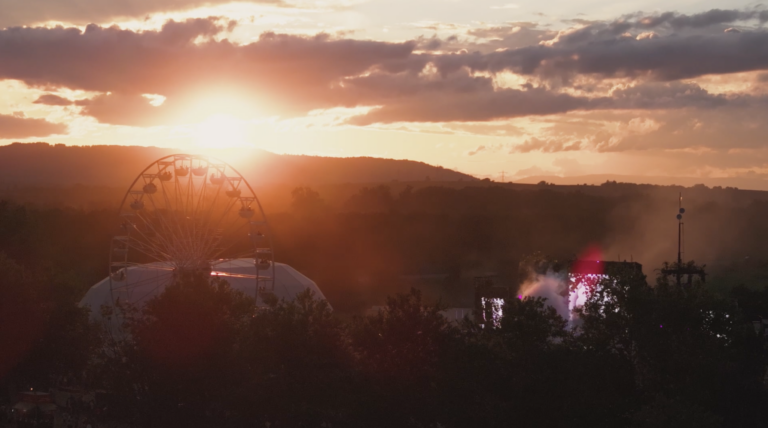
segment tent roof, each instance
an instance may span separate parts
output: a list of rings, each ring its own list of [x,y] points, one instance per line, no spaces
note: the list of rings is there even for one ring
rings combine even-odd
[[[80,306],[91,308],[91,318],[99,318],[101,305],[112,305],[112,297],[137,304],[141,304],[160,294],[169,283],[172,278],[173,272],[169,264],[157,262],[128,268],[127,277],[124,281],[113,282],[110,290],[110,278],[108,277],[91,287],[81,301]],[[230,284],[231,288],[252,296],[256,296],[256,267],[252,258],[230,260],[214,263],[212,267],[212,276],[217,275],[223,278]],[[324,299],[326,298],[314,282],[290,266],[282,263],[275,263],[275,280],[273,292],[277,298],[289,301],[294,299],[296,295],[308,289],[313,290],[315,298]],[[262,277],[271,274],[271,269],[259,272]]]

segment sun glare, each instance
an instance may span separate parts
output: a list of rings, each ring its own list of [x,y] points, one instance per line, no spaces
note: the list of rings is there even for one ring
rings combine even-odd
[[[224,148],[248,146],[247,135],[247,123],[228,115],[217,114],[209,117],[202,122],[195,126],[195,137],[199,146],[207,148]]]

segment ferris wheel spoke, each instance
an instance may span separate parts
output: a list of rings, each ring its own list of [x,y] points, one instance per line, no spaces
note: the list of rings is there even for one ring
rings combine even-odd
[[[175,228],[170,225],[166,220],[166,214],[160,213],[158,215],[166,226],[168,237],[166,238],[173,242],[165,242],[169,252],[188,251],[182,243],[191,239],[178,220],[173,222],[175,224]],[[175,176],[174,183],[174,198],[177,202],[176,206],[168,214],[178,217],[181,213],[181,219],[186,218],[185,208],[179,206],[179,197],[178,193],[179,184],[178,175]],[[166,200],[171,199],[166,196],[165,195]]]
[[[209,219],[213,216],[213,212],[217,205],[218,198],[221,192],[221,188],[224,186],[220,184],[215,186],[216,190],[207,212],[205,214],[204,219]]]
[[[147,246],[151,248],[156,252],[164,255],[168,257],[170,256],[168,249],[169,249],[170,244],[163,235],[164,234],[158,232],[158,231],[151,222],[144,218],[142,214],[137,213],[137,217],[141,220],[148,229],[151,229],[155,236],[158,241],[162,241],[165,251],[160,247],[162,246],[152,244],[152,238],[143,233],[139,228],[136,228],[137,233],[141,235],[147,243]]]
[[[182,190],[181,188],[177,171],[175,171],[174,178],[174,201],[175,199],[174,209],[178,212],[183,212],[183,207],[181,206],[180,199],[182,194]],[[174,169],[176,167],[174,161]]]
[[[226,239],[239,231],[249,224],[247,220],[237,217],[231,221],[226,224],[222,230],[221,228],[221,233],[222,239]]]
[[[136,216],[143,224],[146,229],[154,234],[160,238],[157,238],[167,244],[162,234],[161,235],[162,230],[158,231],[158,228],[155,221],[152,220],[159,218],[162,223],[164,221],[163,216],[161,212],[155,209],[153,213],[152,218],[147,217],[148,214],[144,212],[137,212]],[[151,240],[150,237],[143,233],[141,229],[137,227],[136,229],[138,233],[147,238],[147,240]],[[150,194],[149,199],[153,206],[155,205],[154,200]]]
[[[190,172],[188,175],[186,187],[186,193],[184,211],[184,220],[182,229],[185,235],[186,245],[190,255],[195,253],[195,247],[194,249],[196,223],[197,219],[194,212],[194,197],[195,193],[194,188],[194,175],[192,172],[192,162],[190,162]]]
[[[159,212],[155,211],[155,217],[158,218],[165,232],[166,233],[159,233],[153,226],[153,229],[160,238],[167,249],[169,250],[174,247],[173,242],[178,242],[182,236],[181,230],[178,227],[178,221],[174,222],[177,226],[176,231],[171,225],[166,218],[168,217],[168,213]]]
[[[132,239],[126,244],[130,247],[146,255],[155,259],[160,262],[164,262],[168,260],[170,256],[167,252],[163,252],[162,250],[157,248],[137,239]]]
[[[127,244],[129,247],[159,262],[164,262],[168,260],[168,255],[159,254],[154,252],[153,250],[148,248],[142,244],[135,240],[130,240]]]
[[[239,243],[235,240],[231,241],[226,247],[222,248],[219,250],[212,253],[212,259],[216,259],[220,255],[225,253]],[[241,229],[249,223],[243,223],[237,228],[233,231],[232,230],[231,234],[237,233],[236,232]],[[223,235],[221,236],[225,237],[228,235]]]
[[[155,209],[155,213],[154,217],[159,219],[160,224],[161,222],[161,228],[167,233],[159,233],[151,222],[151,227],[160,241],[162,241],[166,248],[169,248],[171,245],[166,238],[164,234],[168,234],[170,239],[176,238],[175,234],[173,230],[166,220],[166,215],[165,215],[157,210],[154,199],[151,194],[149,198]]]
[[[156,245],[152,244],[152,240],[142,232],[135,224],[133,229],[142,239],[132,237],[130,233],[124,244],[160,261],[164,261],[168,259],[169,255],[168,253],[163,251],[163,249]]]
[[[225,204],[225,205],[224,209],[216,222],[212,224],[212,228],[216,228],[227,215],[227,214],[231,213],[232,208],[234,207],[237,201],[235,198],[229,198],[229,199]]]
[[[197,216],[202,207],[205,201],[205,192],[207,188],[207,172],[209,167],[206,163],[205,170],[205,175],[202,176],[202,181],[199,190],[197,198],[197,202],[195,204],[195,208],[193,214],[195,216]]]
[[[175,251],[179,252],[183,252],[185,254],[192,254],[192,249],[189,243],[192,241],[192,237],[189,232],[188,228],[186,224],[187,217],[183,216],[180,220],[176,222],[177,228],[179,234],[179,238],[174,241],[175,243],[174,247]]]
[[[190,171],[187,176],[186,190],[185,205],[185,214],[193,217],[194,195],[194,181],[192,171],[192,162],[191,160],[189,166]]]
[[[227,216],[227,214],[231,214],[231,211],[237,201],[232,197],[227,203],[226,207],[222,214],[215,223],[206,226],[206,235],[209,235],[213,233],[217,233],[217,229],[218,230],[221,223]],[[210,237],[206,236],[206,240]]]
[[[166,206],[165,209],[170,212],[172,212],[174,208],[169,196],[170,189],[168,188],[172,186],[166,186],[167,181],[161,179],[160,181],[163,198]],[[170,173],[170,171],[166,171],[169,165],[165,165],[162,170],[158,173],[158,176],[166,172]]]
[[[162,255],[162,250],[155,246],[151,245],[143,241],[149,241],[149,238],[145,236],[142,232],[138,230],[134,230],[140,237],[136,237],[129,233],[126,240],[124,241],[124,245],[130,248],[134,248],[142,253],[147,255],[160,261],[164,261]]]

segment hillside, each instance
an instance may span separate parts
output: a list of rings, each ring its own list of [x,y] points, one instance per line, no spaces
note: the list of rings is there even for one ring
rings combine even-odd
[[[0,186],[67,186],[78,184],[93,186],[126,186],[151,162],[165,155],[179,153],[179,149],[131,146],[68,146],[43,143],[0,145]],[[414,161],[361,157],[339,158],[311,156],[280,155],[256,149],[221,150],[218,156],[238,169],[244,177],[255,186],[270,184],[325,184],[390,182],[394,180],[411,181],[435,180],[440,181],[473,181],[474,177],[454,171]]]

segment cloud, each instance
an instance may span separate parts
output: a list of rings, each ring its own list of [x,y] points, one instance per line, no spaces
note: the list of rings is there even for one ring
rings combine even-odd
[[[701,28],[742,21],[756,20],[762,23],[768,21],[768,11],[754,10],[733,10],[714,9],[700,13],[691,15],[687,15],[670,12],[654,15],[643,16],[636,20],[638,26],[649,28],[655,28],[663,25],[667,25],[675,29],[690,28]]]
[[[489,8],[494,9],[516,9],[520,7],[518,4],[510,3],[506,4],[497,6],[492,6]]]
[[[543,44],[550,46],[558,44],[563,46],[581,44],[602,40],[611,40],[632,36],[632,32],[639,33],[646,36],[640,38],[658,37],[660,33],[666,35],[675,34],[679,35],[704,34],[713,30],[718,31],[725,29],[725,25],[741,22],[756,21],[761,24],[768,21],[768,11],[752,10],[731,10],[714,9],[697,14],[688,15],[670,12],[648,15],[641,13],[630,14],[613,21],[590,21],[578,19],[567,21],[577,25],[563,30]]]
[[[586,107],[590,101],[585,99],[534,88],[523,90],[507,89],[495,90],[490,79],[463,75],[455,75],[435,82],[424,82],[416,77],[371,76],[350,82],[353,89],[366,87],[370,89],[369,79],[377,80],[374,92],[377,96],[387,88],[400,97],[390,97],[383,106],[372,110],[367,113],[350,119],[349,123],[359,125],[412,121],[419,122],[449,122],[484,121],[533,115],[547,115],[567,112]]]
[[[470,29],[466,33],[472,39],[449,42],[444,42],[444,49],[448,51],[457,52],[463,49],[468,52],[479,52],[488,53],[506,49],[516,49],[539,44],[542,40],[549,40],[556,36],[557,32],[550,29],[540,27],[536,22],[511,22],[504,25],[486,26]]]
[[[63,97],[53,94],[44,94],[37,98],[33,103],[35,104],[39,104],[55,106],[68,106],[73,104],[73,101]]]
[[[608,40],[592,40],[586,36],[583,40],[534,46],[484,54],[478,53],[463,55],[447,55],[435,59],[438,69],[443,73],[449,73],[465,66],[476,72],[496,72],[507,71],[524,75],[554,76],[591,75],[605,77],[623,77],[648,78],[660,81],[669,81],[696,77],[708,74],[723,74],[764,69],[768,68],[768,32],[757,31],[737,33],[718,33],[709,35],[653,37],[638,39],[634,37],[618,37]]]
[[[182,68],[174,67],[174,61],[181,60],[179,66],[202,66],[200,59],[190,58],[195,51],[194,41],[200,37],[211,36],[223,30],[216,18],[204,19],[193,19],[182,22],[168,21],[160,31],[135,32],[114,27],[107,28],[89,24],[85,29],[56,27],[13,28],[0,31],[0,57],[5,58],[0,64],[0,78],[21,80],[31,86],[54,87],[63,87],[107,92],[116,90],[135,91],[143,86],[156,87],[162,85],[167,87],[163,81],[186,76]],[[184,60],[185,55],[191,56]]]
[[[559,175],[566,176],[583,175],[588,171],[584,167],[578,160],[570,158],[557,158],[551,164],[559,169]]]
[[[57,134],[65,134],[67,131],[67,126],[63,124],[49,122],[43,119],[25,118],[23,114],[5,115],[0,114],[0,139],[22,139],[34,137],[45,137]]]
[[[31,85],[49,85],[97,91],[115,91],[162,94],[187,85],[198,85],[210,80],[219,83],[235,78],[239,84],[270,77],[269,87],[277,80],[307,81],[325,84],[340,78],[361,73],[374,65],[385,67],[392,71],[400,71],[398,61],[407,60],[415,47],[415,42],[397,43],[332,39],[326,34],[308,37],[263,33],[257,42],[241,46],[231,44],[227,41],[195,43],[200,37],[209,37],[223,31],[216,18],[166,22],[160,31],[139,32],[90,25],[82,32],[75,28],[18,28],[0,31],[0,55],[5,59],[0,65],[0,77],[21,80]],[[57,69],[41,69],[42,65]]]
[[[530,177],[534,176],[553,175],[554,173],[550,171],[545,170],[539,167],[534,165],[534,166],[527,168],[519,170],[512,177],[521,178]]]
[[[581,149],[582,142],[577,140],[571,141],[566,139],[556,138],[545,140],[533,137],[520,144],[513,147],[510,153],[526,153],[534,151],[549,153],[568,151],[576,151]]]
[[[173,124],[175,121],[167,108],[157,107],[151,104],[151,100],[144,96],[117,93],[99,95],[93,98],[79,101],[75,104],[82,107],[82,113],[95,118],[101,123],[105,123],[117,125],[138,126],[145,127]]]
[[[652,82],[650,83],[643,83],[612,91],[609,98],[602,101],[610,104],[612,108],[631,109],[661,109],[692,108],[713,108],[725,106],[729,104],[760,104],[763,99],[748,96],[712,94],[694,83],[674,82],[658,83]]]
[[[361,74],[375,68],[383,73],[416,72],[423,68],[424,60],[412,55],[416,42],[392,43],[331,38],[327,33],[309,37],[263,33],[256,42],[245,45],[235,45],[227,41],[214,41],[209,38],[224,29],[217,17],[166,23],[161,30],[140,32],[89,25],[84,31],[74,28],[17,28],[0,31],[0,78],[20,80],[31,86],[46,87],[62,87],[103,93],[84,111],[96,115],[99,108],[114,106],[117,101],[130,107],[131,115],[142,110],[155,116],[160,111],[145,108],[146,102],[135,97],[144,94],[155,94],[168,98],[162,106],[169,116],[179,115],[190,99],[201,92],[213,88],[218,92],[227,91],[259,101],[280,114],[301,114],[314,109],[356,105],[358,97],[343,90],[344,79]],[[142,121],[135,117],[122,122],[137,123]],[[118,116],[104,113],[101,118]],[[116,95],[106,99],[108,93]]]
[[[0,28],[20,26],[50,21],[71,23],[77,25],[83,25],[91,23],[108,22],[123,18],[142,18],[150,14],[161,12],[181,11],[203,6],[232,3],[232,0],[121,0],[117,1],[89,0],[0,0]],[[252,3],[260,3],[287,6],[282,0],[243,0]]]
[[[381,123],[416,122],[479,122],[597,110],[641,110],[749,108],[768,106],[762,95],[712,93],[682,78],[768,68],[768,32],[754,31],[649,37],[625,36],[626,28],[659,31],[665,28],[700,27],[726,19],[715,13],[704,17],[661,14],[654,22],[642,17],[603,23],[586,23],[555,35],[528,23],[512,23],[510,29],[495,27],[475,30],[477,41],[495,34],[518,39],[510,44],[538,40],[537,44],[502,50],[450,51],[462,42],[421,39],[397,43],[336,38],[327,34],[308,36],[265,33],[252,43],[239,45],[218,37],[230,24],[216,17],[167,22],[160,30],[136,31],[90,25],[85,28],[14,28],[0,31],[0,79],[14,79],[36,87],[95,91],[98,95],[76,102],[82,112],[104,123],[143,126],[192,122],[227,108],[242,118],[261,107],[262,113],[287,117],[304,115],[313,110],[366,107],[368,112],[351,118],[345,123],[362,126]],[[521,145],[520,150],[560,151],[574,146],[574,142],[540,138]],[[201,99],[229,93],[233,99],[248,100],[237,106],[228,100],[200,106]],[[66,105],[67,100],[47,93],[35,102],[43,104]],[[500,85],[497,76],[510,72],[522,81],[510,86]],[[605,77],[623,79],[622,85],[609,84],[601,89]],[[153,104],[147,94],[166,101]]]
[[[768,159],[755,157],[749,158],[748,154],[758,150],[765,151],[768,126],[762,118],[768,113],[765,108],[745,108],[729,106],[724,108],[699,110],[679,109],[641,112],[613,110],[582,112],[575,115],[558,115],[533,121],[535,131],[529,131],[528,136],[524,141],[511,147],[511,154],[533,152],[550,153],[571,152],[575,150],[606,153],[631,152],[635,154],[665,152],[669,155],[687,153],[694,165],[703,160],[706,153],[708,163],[733,167],[729,160],[739,159],[732,164],[768,165]],[[742,157],[733,157],[740,152]]]
[[[475,149],[468,152],[467,151],[467,156],[473,156],[487,149],[485,145],[480,145]]]

